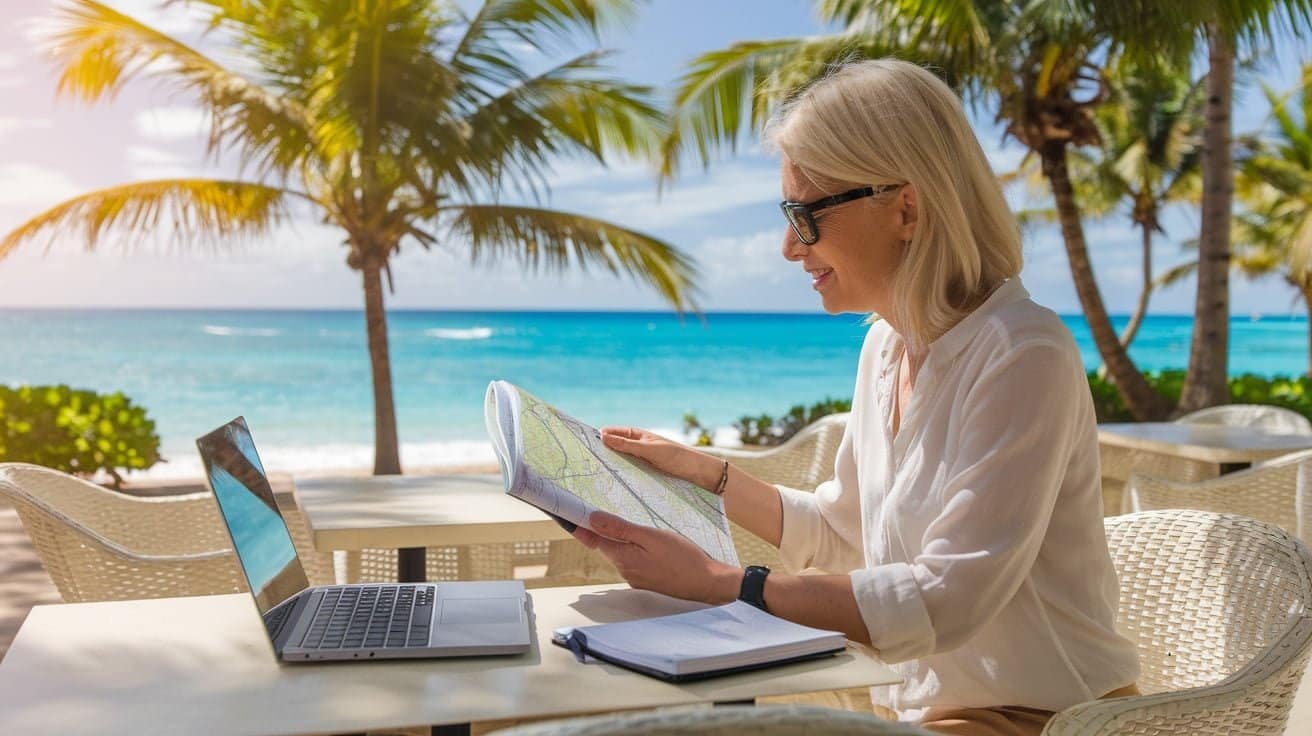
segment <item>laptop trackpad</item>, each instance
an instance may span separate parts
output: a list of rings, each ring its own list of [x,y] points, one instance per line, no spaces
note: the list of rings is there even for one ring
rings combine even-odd
[[[509,624],[521,621],[523,606],[523,598],[457,598],[442,600],[439,624],[447,625]]]

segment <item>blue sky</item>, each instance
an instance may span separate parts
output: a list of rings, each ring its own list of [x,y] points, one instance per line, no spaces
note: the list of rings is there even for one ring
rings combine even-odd
[[[192,102],[147,84],[130,85],[117,99],[91,107],[67,99],[55,100],[53,70],[34,44],[54,2],[33,0],[0,5],[0,232],[5,232],[60,200],[91,189],[144,178],[217,175],[232,170],[224,163],[204,160],[202,119]],[[31,246],[0,262],[0,306],[299,307],[358,308],[362,299],[358,276],[345,266],[340,233],[313,221],[295,222],[266,240],[220,253],[185,251],[160,238],[145,240],[131,252],[85,253],[77,241],[60,242],[47,253]],[[782,260],[778,247],[784,226],[776,205],[779,195],[777,161],[751,144],[705,171],[689,171],[660,198],[646,165],[621,161],[607,170],[583,161],[562,161],[555,178],[551,206],[604,218],[662,237],[688,252],[700,263],[706,310],[818,311],[818,300],[799,265]],[[601,45],[616,50],[613,65],[622,77],[668,89],[694,55],[739,41],[819,32],[812,3],[805,0],[656,0],[641,11],[633,25],[605,33]],[[471,268],[455,242],[450,253],[409,249],[395,262],[396,290],[388,305],[399,308],[480,309],[662,309],[661,299],[627,279],[593,275],[527,276],[513,266]],[[1123,215],[1085,224],[1105,299],[1112,312],[1127,313],[1136,301],[1139,264],[1138,237]],[[1026,233],[1024,281],[1037,300],[1065,314],[1080,311],[1056,229],[1042,228]],[[1289,287],[1274,278],[1263,282],[1233,281],[1232,307],[1235,314],[1301,312]],[[110,0],[109,4],[171,32],[187,34],[193,28],[184,7],[161,8],[158,0]],[[1169,220],[1169,237],[1160,239],[1154,255],[1160,268],[1184,260],[1178,243],[1196,235],[1196,215],[1181,211]],[[1004,143],[986,111],[974,120],[982,142],[999,171],[1013,167],[1022,155],[1013,143]],[[1255,77],[1287,90],[1296,80],[1299,54],[1285,42]],[[1262,124],[1266,108],[1257,89],[1240,91],[1235,128],[1242,133]],[[1191,284],[1157,293],[1153,313],[1190,313],[1194,304]]]

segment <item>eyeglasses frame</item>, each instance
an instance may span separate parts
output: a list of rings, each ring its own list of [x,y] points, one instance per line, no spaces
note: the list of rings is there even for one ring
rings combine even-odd
[[[801,243],[810,246],[819,241],[820,233],[814,214],[824,209],[866,197],[875,196],[901,188],[904,184],[888,184],[875,187],[868,186],[856,188],[806,203],[784,200],[779,203],[783,214]],[[815,236],[809,240],[804,236],[795,219],[800,216]]]

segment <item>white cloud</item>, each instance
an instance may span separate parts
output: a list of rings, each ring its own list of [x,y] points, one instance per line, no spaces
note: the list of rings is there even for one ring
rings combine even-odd
[[[136,130],[144,137],[165,140],[175,140],[204,137],[209,119],[204,110],[193,107],[157,107],[141,111],[135,118]]]
[[[125,158],[133,179],[144,180],[188,177],[197,175],[197,167],[188,165],[188,160],[170,151],[146,145],[132,145],[127,148]]]
[[[0,164],[0,206],[23,208],[50,206],[81,193],[81,189],[66,175],[52,169],[25,163]]]
[[[591,159],[572,158],[559,161],[552,165],[552,173],[547,179],[553,190],[561,190],[571,188],[581,184],[592,184],[600,180],[610,183],[619,181],[632,182],[645,180],[654,184],[655,179],[652,165],[644,162],[621,159],[604,166]]]
[[[706,240],[695,252],[700,272],[708,282],[709,291],[716,292],[721,287],[747,282],[758,285],[779,283],[791,280],[809,283],[809,279],[798,265],[783,258],[781,248],[783,226],[741,236],[717,237]]]
[[[0,140],[4,140],[5,136],[13,131],[31,129],[50,129],[52,126],[52,120],[45,118],[37,118],[29,119],[9,117],[0,117]],[[0,78],[0,87],[4,86],[4,80]]]
[[[107,4],[119,11],[160,31],[171,35],[176,34],[199,33],[205,30],[207,23],[207,16],[202,9],[176,2],[167,4],[159,0],[108,0]]]
[[[778,173],[774,167],[725,166],[715,170],[698,182],[681,184],[677,183],[658,197],[654,183],[644,185],[640,189],[614,192],[599,190],[581,190],[571,193],[570,199],[586,203],[589,212],[632,228],[648,229],[672,226],[744,206],[779,200],[780,196]]]

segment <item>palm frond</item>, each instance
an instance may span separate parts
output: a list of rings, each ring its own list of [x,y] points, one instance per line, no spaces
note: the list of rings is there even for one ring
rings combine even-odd
[[[25,243],[45,239],[47,250],[61,239],[80,240],[87,250],[96,250],[106,238],[128,251],[149,241],[152,234],[176,247],[194,244],[219,249],[236,241],[265,235],[286,217],[288,199],[305,196],[290,190],[247,182],[199,179],[151,180],[94,191],[58,204],[24,223],[0,239],[0,260]]]
[[[474,110],[460,122],[469,134],[458,139],[448,136],[433,141],[424,149],[433,167],[445,172],[451,184],[468,196],[478,185],[494,191],[507,179],[536,197],[554,158],[582,152],[603,163],[607,153],[619,151],[632,156],[647,156],[664,134],[664,115],[651,101],[648,87],[623,83],[602,73],[600,63],[607,52],[594,51],[575,57],[513,86]]]
[[[462,92],[466,99],[474,100],[490,98],[499,89],[524,79],[522,58],[524,46],[540,52],[550,52],[560,45],[573,42],[584,36],[596,43],[601,29],[627,22],[635,15],[637,3],[633,0],[485,0],[474,15],[468,18],[464,30],[450,55],[450,64],[461,76]]]
[[[238,150],[243,161],[265,171],[285,173],[304,162],[311,139],[310,126],[303,110],[292,101],[227,68],[185,44],[96,0],[73,0],[58,8],[50,41],[59,72],[57,91],[91,102],[114,95],[135,77],[153,78],[178,91],[195,96],[209,113],[208,148],[211,156],[226,144]]]
[[[446,208],[450,236],[468,240],[473,263],[513,260],[529,270],[559,271],[569,267],[599,267],[612,274],[624,273],[651,286],[678,310],[695,309],[697,289],[694,263],[673,245],[618,225],[582,215],[528,207],[470,204]]]
[[[1161,273],[1153,279],[1152,284],[1154,290],[1173,285],[1182,281],[1192,275],[1198,269],[1198,260],[1193,260],[1175,266]]]

